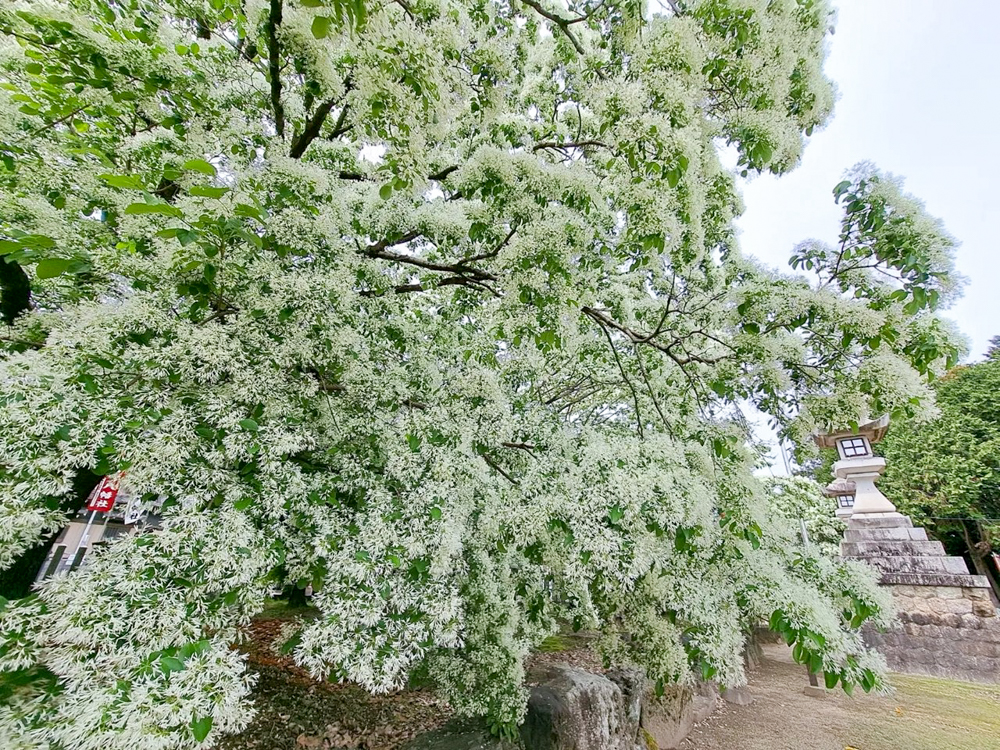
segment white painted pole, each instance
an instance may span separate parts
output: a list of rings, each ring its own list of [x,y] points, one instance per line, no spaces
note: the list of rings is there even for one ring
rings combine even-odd
[[[73,554],[74,557],[89,539],[89,533],[96,516],[97,511],[93,510],[91,513],[83,533]]]

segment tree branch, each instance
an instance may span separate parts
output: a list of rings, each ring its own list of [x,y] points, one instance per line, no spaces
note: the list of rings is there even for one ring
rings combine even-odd
[[[477,281],[496,281],[497,277],[486,271],[477,268],[464,266],[461,262],[453,264],[439,263],[425,260],[420,257],[391,252],[387,248],[412,241],[421,236],[419,232],[413,231],[391,240],[383,240],[369,246],[363,250],[363,254],[372,258],[378,258],[415,266],[427,270],[447,272],[470,278]]]
[[[669,344],[665,345],[656,342],[653,338],[656,334],[642,334],[618,323],[602,312],[586,306],[582,308],[582,312],[603,326],[611,327],[627,336],[631,342],[638,344],[647,344],[666,354],[680,366],[696,361],[705,364],[715,364],[726,357],[704,357],[699,355],[691,354],[685,350],[685,357],[679,357],[673,352],[674,348],[682,343],[683,338],[676,338]],[[701,331],[696,331],[689,335],[699,334],[718,341],[718,339]]]
[[[482,456],[485,462],[509,481],[509,482],[516,486],[520,483],[495,462],[489,455],[484,453]]]
[[[543,149],[550,148],[559,150],[573,148],[583,148],[589,146],[593,146],[609,148],[608,144],[597,140],[585,140],[581,141],[564,142],[546,141],[536,143],[532,150],[537,151]]]
[[[268,59],[269,63],[270,93],[271,103],[275,118],[275,125],[278,136],[283,138],[285,127],[284,109],[281,100],[281,90],[279,45],[277,37],[277,30],[282,21],[282,0],[270,0],[270,10],[266,27],[268,39],[269,53]]]
[[[288,155],[294,159],[300,158],[310,144],[319,134],[327,116],[332,109],[336,105],[338,100],[332,98],[319,105],[307,122],[303,132],[298,136],[294,138]]]
[[[636,414],[638,434],[641,440],[644,436],[642,421],[637,393],[625,371],[610,333],[605,326],[600,320],[594,318],[605,335],[612,350],[616,362],[623,379],[631,392]]]
[[[588,16],[577,19],[567,19],[548,11],[536,0],[523,0],[524,3],[533,9],[542,16],[554,23],[564,33],[578,53],[582,56],[585,52],[583,46],[569,28],[571,24],[586,20],[590,17]]]

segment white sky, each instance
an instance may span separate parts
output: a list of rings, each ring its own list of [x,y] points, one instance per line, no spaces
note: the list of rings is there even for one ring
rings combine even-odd
[[[1000,230],[1000,212],[996,211],[1000,189],[1000,142],[991,133],[1000,121],[1000,3],[995,0],[956,0],[950,3],[926,0],[839,0],[836,33],[831,39],[826,71],[840,91],[832,121],[807,144],[801,166],[783,177],[760,176],[743,186],[747,210],[740,222],[742,249],[767,263],[784,268],[795,244],[810,237],[833,243],[838,232],[840,212],[833,202],[832,191],[846,169],[863,159],[874,162],[880,169],[904,177],[906,190],[924,201],[930,214],[942,219],[949,232],[959,240],[958,270],[970,280],[962,300],[945,312],[971,340],[970,360],[981,359],[990,337],[1000,334],[1000,255],[995,238]]]

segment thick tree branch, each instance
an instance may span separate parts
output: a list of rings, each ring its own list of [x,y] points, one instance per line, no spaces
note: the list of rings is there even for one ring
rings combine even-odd
[[[523,0],[524,3],[535,10],[540,15],[554,23],[565,35],[579,54],[584,55],[585,51],[582,45],[569,28],[572,24],[587,20],[588,16],[576,19],[567,19],[546,10],[540,3],[535,0]]]
[[[269,47],[268,64],[270,83],[270,97],[275,120],[276,131],[279,137],[284,137],[285,123],[284,111],[281,99],[281,83],[280,50],[277,36],[279,27],[282,22],[282,0],[270,0],[270,10],[266,26]]]
[[[0,318],[8,325],[12,325],[15,320],[31,307],[30,281],[26,273],[16,261],[8,257],[0,256]]]
[[[420,257],[391,252],[387,248],[412,241],[421,236],[419,232],[410,232],[392,240],[383,240],[369,246],[363,250],[363,254],[369,257],[382,259],[415,266],[427,270],[447,272],[463,276],[479,281],[493,281],[497,280],[496,276],[484,270],[463,265],[461,261],[453,264],[441,263],[426,260]]]
[[[434,181],[442,181],[459,168],[459,165],[451,165],[435,173],[428,176],[428,179]]]
[[[332,98],[319,105],[307,122],[305,128],[301,134],[294,138],[289,153],[290,158],[299,159],[310,144],[319,134],[327,116],[339,100]]]

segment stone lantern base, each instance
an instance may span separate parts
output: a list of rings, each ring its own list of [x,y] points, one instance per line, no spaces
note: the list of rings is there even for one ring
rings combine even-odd
[[[897,627],[883,633],[868,628],[864,634],[868,645],[884,653],[890,668],[899,672],[931,675],[980,682],[1000,683],[1000,621],[989,584],[985,576],[971,575],[963,558],[947,555],[941,543],[929,540],[924,529],[914,527],[910,518],[895,512],[854,514],[849,520],[841,550],[842,557],[865,562],[881,572],[881,583],[891,589],[898,613]]]

